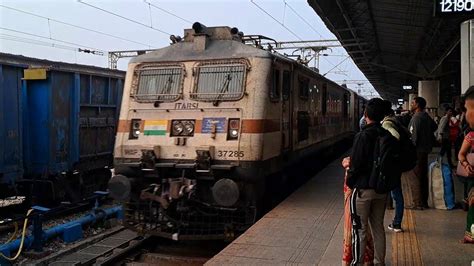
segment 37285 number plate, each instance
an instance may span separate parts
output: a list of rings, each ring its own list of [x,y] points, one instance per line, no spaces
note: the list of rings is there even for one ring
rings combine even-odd
[[[226,158],[241,158],[245,156],[244,151],[240,151],[226,150],[218,150],[217,153],[217,157]]]

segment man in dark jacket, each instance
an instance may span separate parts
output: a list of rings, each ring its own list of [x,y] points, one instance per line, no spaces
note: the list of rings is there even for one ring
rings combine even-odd
[[[353,260],[351,265],[362,265],[367,238],[367,234],[371,231],[374,243],[374,265],[384,265],[385,261],[385,245],[384,217],[387,194],[379,194],[375,192],[374,188],[369,185],[373,165],[375,144],[379,136],[385,131],[381,126],[380,122],[384,117],[384,108],[383,101],[379,98],[375,98],[368,101],[364,114],[367,125],[363,127],[363,130],[356,135],[354,140],[346,184],[353,190],[350,201],[353,230],[352,235],[353,243],[352,248]],[[371,226],[371,230],[368,229],[369,221]]]
[[[426,104],[426,100],[421,97],[415,97],[411,103],[411,109],[414,113],[408,128],[412,136],[412,140],[417,149],[417,164],[414,170],[415,178],[408,179],[408,185],[412,195],[414,206],[406,206],[406,208],[412,208],[421,210],[428,207],[428,155],[431,151],[433,146],[434,133],[438,126],[425,110]]]

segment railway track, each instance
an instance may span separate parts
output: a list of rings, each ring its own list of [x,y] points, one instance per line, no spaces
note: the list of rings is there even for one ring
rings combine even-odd
[[[188,265],[192,266],[197,265],[202,265],[214,255],[218,253],[226,244],[220,241],[198,241],[201,243],[191,242],[179,242],[171,241],[149,236],[147,237],[140,236],[132,231],[120,226],[93,237],[87,239],[69,247],[65,250],[58,252],[40,260],[35,261],[33,265],[51,265],[55,266],[72,265],[127,265],[132,266],[157,265]]]
[[[138,236],[135,232],[120,226],[93,237],[87,239],[69,247],[65,250],[58,252],[40,260],[35,261],[33,265],[113,265],[121,259],[139,249],[150,238]]]

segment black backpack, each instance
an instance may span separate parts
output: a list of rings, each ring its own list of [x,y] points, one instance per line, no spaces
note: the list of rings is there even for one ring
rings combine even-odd
[[[402,171],[400,169],[400,146],[399,141],[386,130],[380,127],[379,131],[379,135],[376,140],[374,151],[374,160],[372,170],[369,181],[369,186],[374,188],[375,192],[380,194],[387,193],[399,186],[400,186],[400,179]]]
[[[416,165],[417,161],[417,157],[416,148],[411,138],[411,134],[408,129],[404,126],[395,118],[389,118],[388,121],[392,122],[396,131],[399,133],[400,137],[399,141],[400,149],[400,157],[399,161],[400,165],[399,165],[401,172],[405,172],[414,169]]]

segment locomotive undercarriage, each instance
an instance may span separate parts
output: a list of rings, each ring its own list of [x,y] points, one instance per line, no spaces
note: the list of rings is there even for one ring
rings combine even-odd
[[[258,193],[254,184],[235,178],[235,166],[223,171],[224,166],[218,166],[219,170],[204,171],[197,169],[197,163],[183,163],[163,162],[154,165],[159,166],[151,169],[142,164],[133,170],[128,169],[129,177],[132,172],[134,177],[130,179],[131,193],[128,201],[125,205],[126,213],[126,226],[144,234],[151,234],[176,240],[205,239],[233,239],[235,233],[242,232],[257,220]]]

